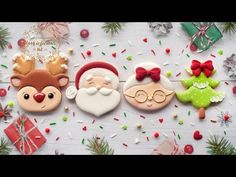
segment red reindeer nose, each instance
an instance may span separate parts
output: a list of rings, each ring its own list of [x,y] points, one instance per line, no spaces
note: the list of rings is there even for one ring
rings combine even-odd
[[[44,100],[45,96],[45,94],[43,93],[35,93],[37,94],[33,94],[35,95],[33,96],[35,100],[39,103],[40,103]]]

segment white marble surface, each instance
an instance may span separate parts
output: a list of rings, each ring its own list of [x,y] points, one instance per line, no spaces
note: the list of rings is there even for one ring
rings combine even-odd
[[[75,53],[69,58],[69,75],[71,81],[69,85],[74,85],[74,77],[79,67],[74,67],[75,63],[81,65],[93,60],[103,60],[114,64],[117,68],[120,74],[120,86],[119,90],[121,91],[124,83],[133,72],[133,67],[140,62],[149,61],[158,63],[162,68],[164,74],[168,69],[173,73],[170,79],[177,90],[185,90],[179,81],[180,79],[189,78],[183,68],[190,66],[192,58],[201,60],[212,59],[217,72],[213,77],[214,79],[221,80],[221,84],[215,89],[226,91],[226,98],[222,103],[212,106],[207,109],[207,118],[203,121],[199,121],[197,110],[190,105],[184,105],[175,99],[168,106],[161,110],[154,113],[141,112],[133,108],[122,98],[121,104],[112,112],[100,118],[96,118],[81,111],[77,108],[74,101],[68,101],[65,97],[65,88],[63,91],[63,101],[59,108],[50,113],[38,114],[27,113],[32,118],[37,119],[39,129],[41,130],[47,139],[47,143],[34,154],[54,154],[56,150],[65,154],[90,154],[82,143],[82,139],[91,137],[95,135],[106,138],[114,149],[116,154],[150,154],[154,148],[164,140],[166,135],[174,137],[173,132],[180,135],[181,139],[175,138],[182,148],[187,144],[192,144],[194,148],[194,154],[206,154],[206,141],[210,134],[209,132],[223,136],[226,130],[226,137],[236,146],[236,136],[235,132],[236,122],[236,98],[232,92],[233,85],[236,85],[236,81],[228,78],[224,72],[222,65],[224,59],[232,54],[236,52],[235,45],[236,40],[234,35],[230,36],[226,35],[206,52],[196,54],[185,48],[189,42],[189,38],[181,28],[180,23],[173,23],[173,28],[168,36],[164,37],[156,37],[149,29],[147,23],[125,23],[122,31],[113,37],[104,33],[101,27],[103,23],[70,23],[70,44],[65,44],[61,46],[60,51],[68,53],[67,49],[73,46]],[[3,51],[0,51],[0,64],[8,65],[8,69],[0,67],[2,80],[0,83],[0,88],[7,88],[9,85],[9,77],[12,73],[11,65],[12,67],[11,57],[18,51],[17,40],[22,37],[23,32],[31,27],[35,23],[0,23],[9,28],[11,35],[10,41],[13,45],[13,49],[5,49],[6,57],[2,57]],[[13,118],[9,119],[9,123],[0,120],[0,136],[6,137],[3,131],[12,121],[17,118],[17,110],[23,112],[18,105],[15,97],[17,91],[12,86],[6,97],[0,98],[0,102],[4,105],[10,101],[14,101],[15,105],[13,109]],[[210,119],[217,119],[217,115],[222,111],[228,111],[232,116],[232,122],[229,127],[223,126],[221,128],[220,123],[212,123]],[[84,28],[90,29],[90,36],[85,42],[79,37],[79,31]],[[203,135],[203,139],[199,141],[195,141],[192,136],[195,130],[200,130]],[[184,119],[184,124],[180,125],[172,116],[176,111],[179,118]],[[80,53],[86,53],[87,49],[92,51],[92,56],[88,57],[84,60]],[[144,128],[140,131],[135,127],[137,122],[141,123]],[[152,136],[156,131],[160,132],[160,137],[156,139]],[[48,126],[51,130],[51,134],[45,134],[44,130]],[[67,122],[62,121],[63,114],[69,117]],[[170,56],[165,53],[166,47],[171,49]],[[225,53],[220,56],[217,52],[221,48]],[[64,109],[65,105],[69,107],[69,112],[65,114]],[[129,128],[125,131],[120,127],[127,124]],[[11,154],[19,154],[14,146]],[[135,138],[139,138],[141,143],[137,144],[134,143]],[[133,56],[132,61],[126,60],[127,56]],[[117,133],[117,137],[109,138],[113,133]],[[162,124],[157,120],[164,117],[164,121]],[[117,58],[112,57],[113,52],[117,52]],[[87,131],[82,131],[82,126],[87,126]],[[151,49],[155,50],[156,56],[152,54]],[[144,38],[148,39],[147,43],[142,42]],[[169,65],[163,66],[164,62],[169,62]],[[94,48],[92,44],[101,44]],[[182,74],[178,77],[174,76],[180,72]],[[56,122],[56,125],[48,125],[52,122]],[[117,45],[114,47],[109,47],[113,43]],[[127,66],[127,70],[123,69],[123,65]],[[124,147],[123,143],[127,143],[128,147]],[[71,115],[75,111],[75,118]],[[139,118],[143,114],[146,118]],[[84,123],[77,123],[80,119]],[[216,58],[212,57],[211,54],[215,54]],[[120,53],[125,48],[126,52]],[[230,85],[225,85],[226,80]],[[92,125],[93,119],[97,120]],[[57,142],[56,137],[61,137]],[[105,56],[100,52],[106,52]],[[43,67],[39,63],[37,67]],[[119,121],[112,119],[117,117]],[[148,135],[149,141],[145,140]],[[125,111],[127,117],[123,116]],[[84,47],[79,46],[84,43]],[[142,55],[137,54],[142,51]],[[189,59],[186,54],[190,54]],[[145,135],[141,131],[146,131]],[[158,43],[161,39],[161,45]],[[128,41],[131,41],[131,47]],[[190,110],[190,116],[187,115]],[[178,104],[178,108],[174,107]],[[99,126],[103,126],[102,130]],[[194,126],[190,125],[192,122]],[[183,53],[180,52],[184,49]]]

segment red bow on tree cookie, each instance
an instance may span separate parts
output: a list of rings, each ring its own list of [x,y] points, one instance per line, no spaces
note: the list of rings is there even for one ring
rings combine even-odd
[[[211,76],[212,72],[214,69],[213,64],[212,66],[212,61],[210,60],[205,61],[207,62],[202,63],[196,60],[193,60],[192,62],[191,69],[193,73],[196,76],[198,76],[202,73],[200,72],[204,72],[205,76],[207,77]]]
[[[160,68],[154,68],[150,70],[146,70],[145,68],[139,67],[137,68],[136,69],[136,78],[138,81],[142,81],[144,78],[148,76],[152,78],[151,79],[155,82],[156,82],[160,80],[160,72],[161,72]]]

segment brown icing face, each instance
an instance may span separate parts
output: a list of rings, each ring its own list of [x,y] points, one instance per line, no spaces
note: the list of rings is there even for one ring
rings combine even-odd
[[[100,88],[105,88],[112,89],[113,87],[112,88],[112,84],[111,80],[106,80],[106,78],[101,76],[90,76],[92,77],[88,79],[83,83],[82,87],[84,88],[95,87],[99,89]]]
[[[40,69],[36,69],[38,70],[34,70],[25,76],[20,74],[13,75],[11,78],[11,82],[13,86],[19,89],[19,90],[17,94],[17,99],[20,106],[25,110],[31,112],[44,112],[52,110],[57,107],[60,103],[61,101],[62,95],[60,91],[60,88],[68,84],[69,80],[68,76],[63,74],[59,74],[54,76],[47,71],[48,70]]]
[[[147,84],[141,85],[137,85],[130,88],[125,91],[124,94],[127,101],[133,106],[139,109],[146,110],[157,110],[162,108],[168,104],[170,102],[174,95],[174,91],[168,90],[163,87],[160,83],[156,82],[152,82]]]

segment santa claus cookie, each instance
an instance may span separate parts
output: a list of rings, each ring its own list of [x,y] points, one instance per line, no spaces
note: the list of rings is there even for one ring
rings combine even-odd
[[[110,111],[111,111],[117,107],[120,101],[120,93],[116,89],[118,88],[119,84],[118,72],[115,67],[108,63],[100,61],[95,61],[85,65],[77,72],[75,80],[75,84],[76,88],[72,86],[68,87],[66,91],[66,96],[69,100],[75,98],[76,103],[79,108],[84,111],[92,114],[98,117]]]
[[[161,75],[161,70],[157,64],[153,63],[141,63],[136,66],[134,70],[135,70],[135,74],[130,77],[125,84],[123,90],[124,95],[126,99],[130,104],[136,108],[143,110],[152,111],[160,109],[166,106],[173,98],[175,94],[174,89],[171,83],[165,76]]]

